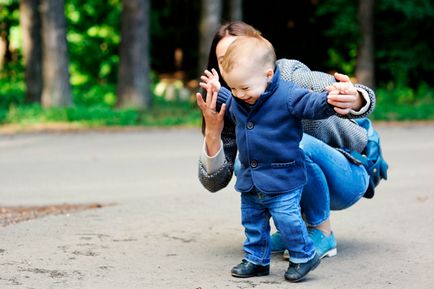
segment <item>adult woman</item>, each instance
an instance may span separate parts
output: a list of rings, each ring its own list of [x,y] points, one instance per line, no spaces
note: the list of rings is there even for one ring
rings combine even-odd
[[[353,150],[362,152],[367,142],[367,132],[350,119],[334,116],[324,120],[303,120],[303,127],[304,135],[300,145],[305,152],[308,181],[303,190],[301,205],[310,235],[320,257],[336,255],[336,243],[332,230],[330,220],[330,209],[337,210],[348,208],[360,199],[366,190],[368,183],[368,175],[365,169],[344,150]],[[199,178],[204,187],[212,192],[218,191],[228,184],[233,174],[237,151],[237,146],[235,140],[235,130],[233,121],[221,113],[217,113],[213,107],[202,107],[203,121],[202,131],[204,135],[204,148],[199,160]],[[372,90],[360,84],[352,85],[347,76],[340,74],[333,76],[319,72],[312,72],[303,64],[296,60],[280,59],[277,63],[281,71],[282,78],[293,82],[302,87],[318,91],[322,90],[327,86],[332,85],[340,91],[340,100],[339,105],[331,103],[341,109],[336,109],[337,113],[349,112],[350,117],[365,117],[373,110],[375,102],[375,96]],[[219,73],[219,64],[224,56],[227,48],[238,35],[252,36],[260,32],[244,22],[233,22],[222,26],[216,34],[212,43],[208,66],[209,70],[214,67]],[[271,237],[273,251],[282,251],[280,234],[278,232]],[[223,102],[219,99],[217,105],[217,111]],[[226,86],[222,78],[222,85]]]

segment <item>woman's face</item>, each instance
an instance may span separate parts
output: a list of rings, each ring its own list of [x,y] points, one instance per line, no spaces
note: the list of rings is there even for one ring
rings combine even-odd
[[[223,60],[223,58],[229,46],[236,38],[236,36],[228,35],[227,35],[219,41],[216,47],[216,51],[215,51],[219,68],[220,71],[222,71],[221,64]]]

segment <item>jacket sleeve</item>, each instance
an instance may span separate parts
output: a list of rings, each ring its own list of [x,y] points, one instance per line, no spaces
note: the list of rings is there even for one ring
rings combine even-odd
[[[327,99],[328,92],[317,93],[319,92],[312,92],[304,88],[297,87],[293,86],[291,89],[290,96],[288,99],[288,108],[291,113],[297,117],[301,119],[323,119],[336,114],[334,110],[332,105],[328,104]]]
[[[332,84],[336,82],[336,79],[332,75],[325,73],[316,71],[312,71],[305,65],[299,61],[295,60],[283,59],[279,59],[277,63],[280,69],[282,79],[290,81],[301,87],[309,89],[314,91],[319,92],[323,91],[325,87]],[[351,114],[343,116],[339,115],[340,117],[347,118],[361,118],[369,116],[371,114],[375,107],[376,98],[373,90],[363,85],[359,84],[354,84],[355,88],[359,90],[365,91],[368,96],[370,101],[369,105],[367,109],[364,113],[358,114]]]
[[[236,138],[235,133],[235,125],[229,113],[228,114],[229,108],[227,106],[224,121],[224,127],[221,136],[223,144],[223,149],[225,157],[225,161],[222,167],[221,167],[216,171],[212,173],[207,172],[203,163],[199,159],[198,174],[199,181],[209,192],[216,192],[222,189],[228,185],[233,175],[233,168],[237,152]],[[219,93],[217,104],[217,110],[220,110],[221,105],[224,103],[228,103],[228,101],[231,96],[230,92],[226,89]]]

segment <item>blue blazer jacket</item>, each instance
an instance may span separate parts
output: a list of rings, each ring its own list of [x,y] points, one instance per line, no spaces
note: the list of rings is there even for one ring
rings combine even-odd
[[[238,147],[241,166],[234,189],[241,192],[249,192],[254,186],[260,191],[271,194],[289,192],[303,186],[307,182],[304,161],[304,154],[299,145],[303,133],[301,119],[323,119],[335,114],[332,106],[327,103],[327,92],[317,93],[298,87],[294,83],[282,80],[280,76],[280,71],[277,66],[271,82],[255,104],[251,106],[234,97],[230,97],[231,93],[225,88],[220,89],[219,96],[226,100],[227,111],[234,120],[236,127],[236,142]]]

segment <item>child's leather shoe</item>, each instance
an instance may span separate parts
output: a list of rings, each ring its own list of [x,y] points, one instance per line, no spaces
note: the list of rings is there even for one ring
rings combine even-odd
[[[233,277],[244,278],[252,277],[257,276],[264,276],[269,275],[269,270],[270,266],[268,265],[264,266],[258,265],[256,265],[244,259],[243,259],[241,263],[236,266],[232,268],[231,273]]]
[[[291,282],[297,282],[303,279],[309,272],[313,270],[318,266],[320,262],[320,258],[318,254],[317,255],[316,253],[314,258],[305,263],[300,263],[300,264],[289,262],[289,266],[287,271],[285,273],[285,279]]]

